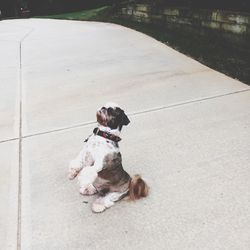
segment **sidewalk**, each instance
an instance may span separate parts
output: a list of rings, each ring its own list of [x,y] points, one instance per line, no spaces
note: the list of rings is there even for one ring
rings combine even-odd
[[[112,24],[88,22],[30,19],[0,21],[0,53],[1,57],[0,72],[0,201],[0,249],[38,250],[47,249],[122,250],[209,249],[250,249],[250,87],[202,65],[147,36],[132,30]],[[126,111],[132,123],[123,129],[121,147],[124,168],[132,175],[139,173],[146,179],[150,187],[150,196],[137,202],[123,201],[101,214],[92,214],[90,207],[93,197],[84,197],[79,194],[76,181],[67,181],[67,164],[79,151],[85,138],[91,133],[95,125],[95,110],[108,101],[118,102]]]

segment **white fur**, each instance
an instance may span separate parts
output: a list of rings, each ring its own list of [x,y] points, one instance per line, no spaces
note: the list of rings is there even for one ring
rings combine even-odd
[[[114,135],[119,136],[120,136],[121,132],[119,129],[111,129],[111,128],[100,125],[98,125],[98,128],[102,131],[107,132]]]
[[[90,184],[92,184],[97,176],[97,173],[102,170],[103,166],[103,161],[106,155],[112,153],[119,152],[119,148],[115,147],[112,143],[107,143],[107,139],[94,134],[89,137],[88,141],[84,144],[83,148],[80,152],[77,157],[70,162],[69,169],[69,179],[74,179],[78,174],[78,180],[80,187],[80,193],[84,193],[84,189],[87,189]]]
[[[109,193],[105,196],[104,197],[100,197],[97,199],[95,201],[92,205],[92,211],[98,213],[102,212],[108,208],[109,208],[114,205],[114,203],[119,200],[120,200],[121,196],[123,196],[127,191],[123,193],[117,192],[113,192]]]
[[[104,107],[107,108],[111,107],[112,108],[117,108],[115,107],[119,108],[121,107],[117,104],[113,102],[107,102]]]

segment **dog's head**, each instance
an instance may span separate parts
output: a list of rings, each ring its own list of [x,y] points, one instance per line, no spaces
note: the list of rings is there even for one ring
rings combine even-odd
[[[127,116],[123,110],[116,104],[112,103],[107,103],[107,104],[97,111],[96,115],[97,119],[97,121],[100,125],[111,128],[112,129],[117,129],[121,130],[123,125],[128,125],[130,122]]]

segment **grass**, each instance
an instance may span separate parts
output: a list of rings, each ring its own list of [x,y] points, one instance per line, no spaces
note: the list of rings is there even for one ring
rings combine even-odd
[[[105,7],[96,8],[98,9],[85,10],[77,12],[68,13],[60,14],[45,16],[39,16],[39,18],[49,18],[56,19],[73,20],[92,21],[96,21],[96,20],[100,21],[104,19],[108,14],[111,9],[111,7],[109,6],[103,6]]]
[[[250,43],[245,42],[248,40],[241,39],[236,35],[230,35],[230,37],[223,36],[217,31],[206,30],[200,31],[188,30],[184,28],[171,28],[164,25],[160,25],[140,23],[129,20],[122,19],[115,15],[115,12],[111,6],[105,6],[100,8],[71,13],[47,16],[43,16],[43,18],[48,18],[72,20],[95,21],[110,22],[122,25],[136,30],[151,36],[171,47],[214,69],[250,85]]]

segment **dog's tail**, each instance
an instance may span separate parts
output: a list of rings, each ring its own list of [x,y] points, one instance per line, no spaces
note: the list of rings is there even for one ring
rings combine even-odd
[[[129,187],[129,198],[132,200],[136,200],[147,196],[149,191],[149,188],[145,181],[142,179],[140,175],[136,175],[131,179]]]

